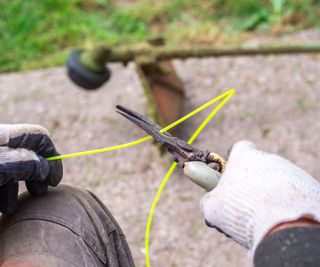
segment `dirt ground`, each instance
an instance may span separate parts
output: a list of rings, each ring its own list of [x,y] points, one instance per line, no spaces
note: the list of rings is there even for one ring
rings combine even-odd
[[[196,147],[224,154],[237,141],[243,139],[252,140],[261,148],[281,155],[291,160],[320,180],[320,144],[319,140],[320,124],[320,54],[315,55],[294,55],[217,58],[178,60],[174,63],[186,87],[185,114],[230,88],[236,88],[236,93],[232,99],[217,115],[195,142]],[[49,128],[60,153],[68,153],[110,146],[127,142],[144,136],[144,133],[115,113],[115,104],[121,104],[145,114],[147,108],[147,102],[134,70],[134,64],[124,67],[120,64],[111,64],[113,79],[98,91],[88,92],[79,89],[68,80],[63,67],[30,72],[0,75],[0,122],[5,123],[37,123]],[[146,221],[150,206],[158,186],[170,164],[170,156],[162,157],[151,141],[135,147],[108,153],[64,160],[64,183],[91,190],[102,200],[113,213],[125,232],[133,253],[137,266],[144,266],[144,234]],[[177,170],[169,182],[160,200],[155,216],[151,234],[151,258],[152,266],[220,267],[249,266],[244,249],[215,231],[206,227],[198,207],[200,199],[204,192],[188,180]],[[184,139],[188,137],[207,114],[209,110],[191,119],[182,126]],[[320,41],[320,32],[312,31],[295,35],[282,41],[295,40]]]

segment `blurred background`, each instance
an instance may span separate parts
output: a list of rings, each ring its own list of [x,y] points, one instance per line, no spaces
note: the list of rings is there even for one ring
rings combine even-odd
[[[171,44],[199,43],[204,44],[226,44],[243,42],[254,35],[273,35],[286,34],[303,29],[319,27],[320,7],[319,0],[220,0],[159,0],[155,1],[147,0],[44,0],[40,1],[32,0],[14,0],[8,1],[0,0],[0,9],[0,72],[25,70],[64,64],[67,54],[72,47],[98,42],[106,42],[112,45],[122,43],[134,43],[161,35]]]
[[[149,39],[164,37],[167,44],[177,47],[188,44],[217,46],[267,44],[299,45],[320,44],[320,0],[202,0],[198,1],[186,0],[133,1],[119,0],[0,0],[0,123],[34,123],[44,125],[50,132],[59,152],[63,154],[111,146],[128,142],[144,136],[143,132],[115,113],[115,105],[121,104],[146,115],[151,104],[137,72],[137,64],[131,62],[127,65],[117,62],[107,65],[113,75],[99,90],[83,91],[69,80],[64,66],[71,50],[77,47],[91,47],[101,43],[115,46],[139,44]],[[320,124],[320,53],[307,54],[236,56],[178,59],[172,60],[173,67],[184,89],[183,115],[189,112],[231,88],[235,88],[236,93],[201,134],[193,145],[198,148],[217,152],[223,155],[237,140],[246,139],[255,142],[259,148],[283,155],[320,180],[320,144],[319,140]],[[170,164],[171,157],[160,153],[158,148],[150,141],[138,146],[108,153],[64,160],[64,183],[90,190],[98,196],[112,212],[125,232],[137,266],[145,266],[144,234],[146,221],[154,195]],[[151,266],[221,267],[250,266],[246,256],[246,250],[219,233],[205,226],[202,215],[198,206],[204,191],[185,178],[180,171],[176,169],[160,199],[152,226],[150,246]],[[179,137],[188,138],[210,111],[207,110],[183,123]]]

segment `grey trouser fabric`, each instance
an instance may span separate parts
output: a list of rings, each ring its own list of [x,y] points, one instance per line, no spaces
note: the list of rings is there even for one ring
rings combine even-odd
[[[320,267],[320,227],[316,226],[310,226],[308,227],[294,227],[281,230],[274,233],[265,238],[258,246],[254,256],[254,267]]]
[[[133,261],[132,256],[124,235],[119,226],[111,214],[103,204],[92,193],[64,185],[59,185],[58,187],[49,189],[48,193],[42,196],[34,198],[30,197],[28,193],[24,193],[20,196],[18,212],[10,217],[2,216],[0,219],[0,264],[7,261],[9,258],[20,259],[34,259],[36,263],[40,262],[45,266],[61,266],[98,267],[102,266],[117,267],[128,267],[135,266]]]

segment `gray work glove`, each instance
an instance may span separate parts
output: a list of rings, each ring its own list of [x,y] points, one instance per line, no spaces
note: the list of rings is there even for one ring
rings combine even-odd
[[[55,186],[61,181],[63,173],[62,163],[60,160],[56,161],[46,161],[47,157],[59,155],[56,150],[47,130],[39,125],[23,124],[12,125],[10,124],[0,124],[0,212],[9,215],[14,213],[18,206],[18,181],[25,181],[27,189],[31,195],[36,196],[43,194],[47,191],[48,185]]]

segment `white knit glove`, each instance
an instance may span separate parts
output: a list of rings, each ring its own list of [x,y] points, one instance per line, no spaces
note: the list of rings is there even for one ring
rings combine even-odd
[[[296,220],[301,217],[308,217],[320,222],[320,184],[312,177],[303,170],[292,163],[279,156],[258,150],[253,143],[246,141],[241,141],[235,144],[230,154],[226,168],[217,187],[205,195],[201,202],[201,207],[207,224],[220,230],[249,250],[251,258],[258,244],[273,227],[283,222]]]

